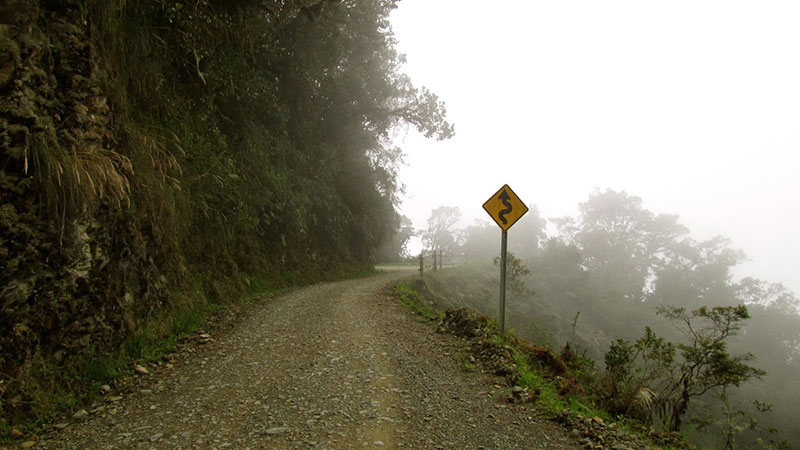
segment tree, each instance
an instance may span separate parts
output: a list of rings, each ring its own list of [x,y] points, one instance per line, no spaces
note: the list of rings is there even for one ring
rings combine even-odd
[[[712,394],[713,398],[719,402],[719,415],[710,410],[693,418],[691,423],[701,432],[707,433],[709,428],[716,428],[723,444],[724,450],[732,450],[736,448],[777,449],[790,449],[791,447],[786,440],[780,438],[780,430],[774,427],[764,427],[759,424],[758,416],[772,412],[772,405],[767,403],[755,400],[748,405],[742,404],[731,398],[727,386]],[[742,445],[746,433],[761,435],[752,440],[752,446]]]
[[[744,330],[748,338],[748,346],[760,352],[769,352],[772,361],[783,363],[800,361],[800,315],[797,310],[800,303],[793,292],[780,283],[769,283],[749,277],[745,277],[734,287],[737,291],[737,298],[749,305],[753,318],[750,325]]]
[[[397,166],[402,162],[402,152],[392,144],[392,135],[398,127],[411,126],[427,137],[445,139],[453,136],[453,126],[446,121],[444,104],[428,89],[415,87],[401,69],[404,57],[396,51],[388,14],[397,6],[394,0],[316,0],[304,5],[293,2],[277,7],[275,21],[264,32],[275,37],[266,45],[258,38],[250,48],[265,52],[265,58],[253,64],[253,73],[225,73],[224,84],[249,86],[241,77],[261,77],[270,89],[259,89],[249,111],[240,111],[238,96],[248,97],[248,92],[234,92],[236,97],[227,99],[225,117],[243,120],[227,120],[237,124],[259,119],[252,127],[278,139],[277,145],[265,145],[271,153],[266,169],[273,172],[285,168],[292,175],[287,182],[290,195],[306,198],[282,202],[290,209],[280,217],[292,217],[298,203],[306,207],[297,214],[304,223],[288,230],[308,230],[304,236],[289,236],[289,241],[309,241],[317,254],[331,254],[360,261],[374,260],[377,249],[396,235],[393,220],[398,193],[402,188],[397,181]],[[255,11],[235,17],[264,17]],[[319,186],[334,187],[320,194]],[[242,39],[252,40],[251,33],[243,33]],[[252,2],[252,8],[256,9],[264,2]]]
[[[741,329],[743,321],[749,318],[746,305],[733,306],[701,307],[690,312],[678,307],[659,307],[658,312],[671,320],[679,332],[686,338],[686,342],[675,345],[656,337],[648,327],[645,336],[633,346],[621,339],[612,345],[606,356],[606,370],[613,383],[623,380],[636,380],[629,384],[635,388],[626,390],[629,403],[642,394],[645,383],[648,391],[653,393],[648,402],[653,410],[657,409],[667,412],[663,418],[666,427],[671,431],[679,431],[691,400],[709,393],[720,394],[729,387],[739,387],[742,383],[765,375],[765,371],[747,364],[754,359],[752,354],[733,356],[727,350],[728,341]],[[639,376],[631,374],[638,369]],[[675,358],[675,348],[679,356]]]
[[[738,333],[742,326],[742,322],[750,317],[746,305],[737,306],[717,306],[710,309],[704,306],[690,312],[678,307],[659,307],[659,313],[674,321],[676,327],[687,339],[688,343],[682,343],[677,346],[682,358],[677,364],[664,392],[664,397],[672,400],[672,410],[669,422],[671,431],[680,431],[682,417],[687,410],[690,399],[731,385],[737,387],[749,380],[767,374],[762,370],[747,364],[755,358],[751,353],[737,356],[730,355],[727,349],[728,339]],[[706,322],[706,325],[698,328],[696,321]]]
[[[514,225],[513,229],[509,233],[509,250],[512,251],[522,259],[527,260],[537,254],[540,249],[540,245],[546,238],[546,220],[541,217],[538,208],[533,204],[522,219]],[[495,243],[499,250],[499,244]],[[499,239],[494,240],[499,242]]]
[[[646,327],[644,336],[632,343],[620,338],[612,343],[604,358],[606,369],[606,386],[607,406],[611,412],[630,414],[636,408],[645,409],[648,413],[650,408],[642,408],[642,402],[651,403],[654,396],[650,394],[650,383],[667,373],[675,361],[675,345],[656,335],[650,327]]]
[[[601,318],[604,310],[598,302],[594,301],[594,292],[589,283],[589,275],[582,263],[580,250],[573,245],[566,243],[559,239],[551,238],[544,242],[538,254],[528,261],[531,270],[530,283],[536,293],[537,304],[547,305],[547,309],[551,312],[553,320],[549,325],[555,329],[560,329],[565,338],[570,328],[569,318],[573,317],[578,311],[583,311],[585,317],[596,319]],[[608,329],[608,327],[601,325],[596,328]],[[539,308],[541,313],[545,308]],[[600,355],[602,350],[597,350]]]
[[[451,251],[456,247],[457,243],[455,226],[461,219],[461,213],[459,207],[440,206],[432,211],[431,215],[428,220],[428,228],[422,233],[423,241],[429,249],[434,250]]]
[[[737,297],[747,304],[763,306],[764,307],[774,309],[782,314],[793,314],[797,315],[800,310],[800,302],[792,291],[787,288],[781,283],[770,283],[750,277],[745,277],[737,284]]]
[[[409,240],[415,233],[411,220],[407,217],[403,215],[397,215],[397,222],[396,227],[391,239],[387,240],[383,244],[378,250],[378,260],[387,262],[394,261],[398,261],[409,257],[407,246]]]
[[[628,195],[625,191],[618,192],[608,189],[602,193],[598,189],[592,193],[587,201],[579,204],[579,219],[565,218],[554,220],[564,240],[577,246],[581,251],[583,262],[600,289],[612,297],[619,297],[631,301],[641,301],[646,293],[648,281],[656,269],[663,263],[664,253],[672,242],[689,231],[677,222],[677,215],[655,215],[642,207],[642,198]]]
[[[796,425],[800,420],[800,411],[796,406],[800,400],[800,392],[797,375],[800,371],[800,315],[797,308],[798,300],[793,292],[780,283],[771,283],[748,277],[738,282],[735,286],[737,299],[747,304],[751,317],[741,331],[742,338],[736,340],[734,348],[739,352],[751,352],[757,354],[762,367],[769,373],[760,383],[749,384],[730,395],[733,402],[746,405],[755,398],[773,405],[773,412],[761,420],[781,430],[785,437],[793,443],[796,448],[800,441],[800,430]],[[739,439],[743,442],[754,442],[755,437],[766,440],[771,438],[772,433],[767,433],[762,426],[760,430],[749,431]]]
[[[474,259],[481,259],[486,260],[498,254],[500,250],[500,229],[492,222],[485,220],[476,220],[475,224],[467,227],[463,232],[464,241],[462,247],[467,257]]]
[[[646,299],[660,304],[693,307],[701,305],[731,305],[739,303],[737,299],[737,288],[731,281],[731,269],[744,259],[743,253],[730,247],[730,241],[722,237],[716,237],[700,243],[688,238],[673,241],[666,246],[661,261],[653,272],[654,280],[651,292]]]
[[[533,295],[535,292],[528,288],[523,278],[524,277],[530,274],[529,268],[517,257],[511,252],[507,252],[506,263],[506,279],[509,289],[514,293],[516,298],[519,298],[526,295]],[[494,266],[499,266],[502,258],[498,256],[493,259]]]

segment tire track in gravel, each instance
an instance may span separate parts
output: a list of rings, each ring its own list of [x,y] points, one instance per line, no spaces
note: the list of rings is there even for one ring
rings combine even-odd
[[[455,337],[437,334],[430,323],[421,322],[391,298],[389,287],[410,273],[395,272],[369,278],[319,284],[258,302],[237,326],[214,337],[215,341],[182,356],[171,370],[160,369],[147,376],[141,386],[121,399],[112,391],[87,420],[50,433],[37,444],[38,448],[247,449],[319,448],[324,449],[369,448],[582,448],[561,428],[542,419],[531,405],[510,405],[504,402],[509,390],[497,377],[463,371],[456,356],[464,344]]]

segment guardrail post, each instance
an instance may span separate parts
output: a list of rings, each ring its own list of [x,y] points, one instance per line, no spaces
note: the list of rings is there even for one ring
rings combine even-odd
[[[420,276],[422,277],[424,273],[424,254],[422,251],[419,256],[419,268]]]

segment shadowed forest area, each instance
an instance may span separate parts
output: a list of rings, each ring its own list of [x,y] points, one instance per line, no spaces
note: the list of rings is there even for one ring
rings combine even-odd
[[[722,237],[696,242],[675,215],[656,214],[643,208],[641,199],[625,192],[596,190],[579,207],[579,215],[545,221],[534,207],[509,233],[506,322],[518,336],[557,349],[567,347],[579,370],[588,373],[599,403],[613,412],[634,417],[668,429],[679,429],[694,442],[716,448],[780,448],[787,443],[796,447],[800,443],[798,405],[800,398],[800,317],[796,295],[782,285],[752,278],[734,279],[731,271],[746,257]],[[436,208],[422,237],[429,246],[439,242],[448,254],[463,253],[470,264],[438,274],[435,284],[444,296],[455,300],[452,307],[464,304],[497,318],[499,228],[488,220],[462,230],[455,228],[458,208]],[[680,417],[669,415],[682,404],[689,407]],[[646,414],[636,410],[645,395],[648,400]],[[656,411],[659,397],[669,406]],[[675,394],[688,386],[684,400]]]
[[[156,357],[158,340],[190,331],[219,306],[242,296],[371,270],[376,254],[398,226],[396,168],[403,154],[390,143],[395,131],[411,127],[434,139],[453,136],[443,103],[429,90],[414,87],[399,68],[403,59],[395,50],[387,15],[396,6],[392,0],[239,1],[3,0],[0,7],[0,315],[0,431],[7,433],[10,425],[69,407],[114,375],[131,371],[129,360]]]

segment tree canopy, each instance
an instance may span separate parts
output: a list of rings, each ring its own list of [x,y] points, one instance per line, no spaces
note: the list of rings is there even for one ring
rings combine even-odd
[[[428,220],[428,228],[422,233],[423,241],[430,249],[448,252],[455,249],[458,243],[458,239],[456,226],[461,219],[461,212],[458,207],[440,206],[433,210]]]

